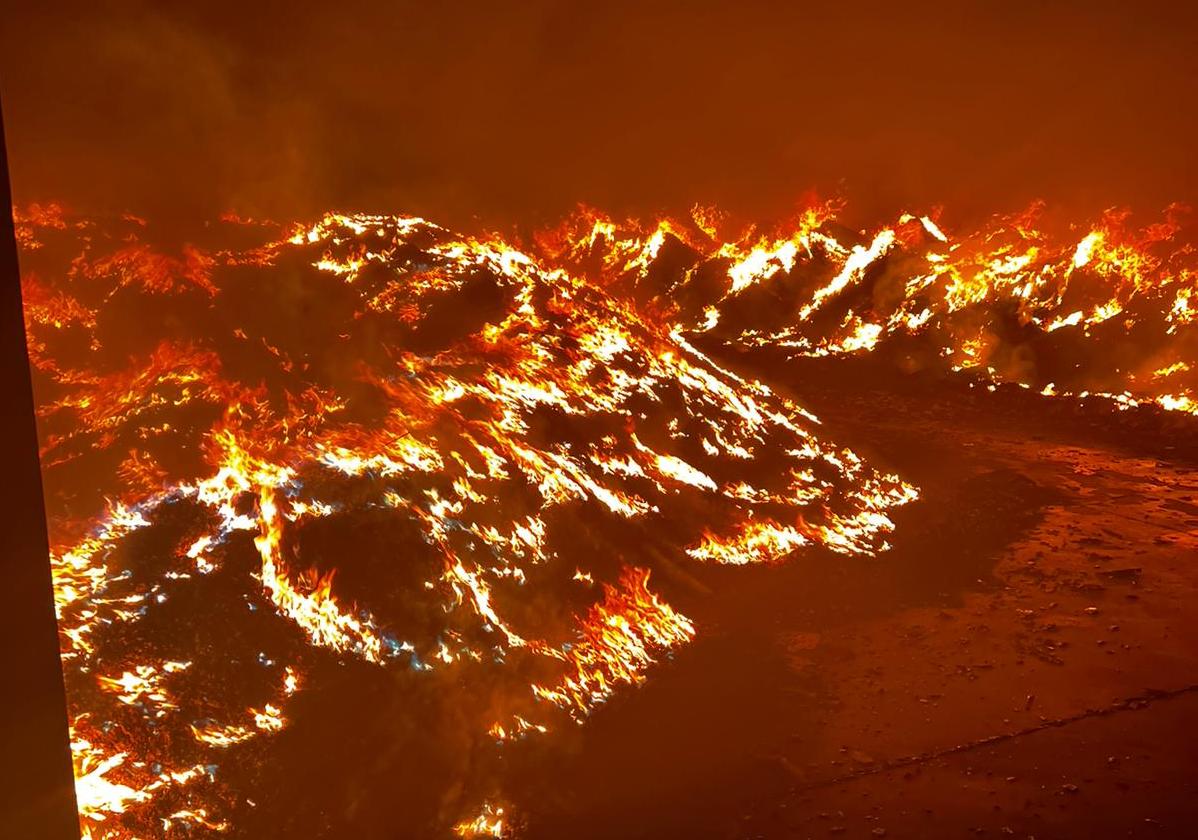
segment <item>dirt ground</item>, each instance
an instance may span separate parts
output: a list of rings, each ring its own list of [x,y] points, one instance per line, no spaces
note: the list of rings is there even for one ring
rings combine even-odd
[[[723,360],[772,384],[821,416],[833,438],[920,487],[922,498],[898,515],[893,550],[874,559],[809,554],[773,568],[702,570],[677,602],[701,629],[696,643],[652,675],[644,686],[597,713],[552,775],[528,774],[525,837],[538,838],[1073,837],[1190,837],[1198,810],[1198,746],[1190,718],[1198,709],[1198,476],[1190,422],[1149,412],[1120,414],[1007,389],[952,387],[878,370],[805,368],[762,356]]]

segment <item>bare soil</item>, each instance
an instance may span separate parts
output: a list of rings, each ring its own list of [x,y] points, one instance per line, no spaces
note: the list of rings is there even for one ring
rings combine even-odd
[[[1198,711],[1198,484],[1194,444],[1198,422],[1152,410],[1125,412],[1038,397],[1015,388],[988,389],[898,374],[877,365],[806,366],[760,355],[722,359],[733,368],[759,377],[822,417],[830,438],[854,447],[874,465],[894,470],[921,489],[921,499],[899,513],[892,550],[873,559],[807,554],[772,568],[706,569],[672,583],[671,597],[701,628],[696,642],[652,674],[646,684],[598,711],[551,768],[514,765],[528,838],[677,838],[1190,837],[1198,814],[1198,742],[1191,722]]]

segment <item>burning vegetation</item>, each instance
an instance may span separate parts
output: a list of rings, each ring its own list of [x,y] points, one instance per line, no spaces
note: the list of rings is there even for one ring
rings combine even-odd
[[[692,336],[701,335],[733,348],[772,348],[798,359],[879,353],[925,370],[967,372],[988,383],[1009,382],[1050,395],[1104,398],[1126,407],[1149,402],[1170,410],[1197,413],[1194,370],[1198,259],[1188,208],[1171,205],[1160,220],[1137,229],[1126,211],[1109,211],[1093,225],[1057,230],[1041,223],[1045,208],[1037,203],[1020,213],[996,217],[980,229],[956,235],[932,217],[904,214],[893,224],[870,231],[852,231],[837,223],[838,203],[811,206],[789,224],[768,233],[751,228],[728,233],[728,222],[715,211],[696,207],[690,219],[619,223],[588,210],[539,238],[546,251],[565,266],[604,277],[609,287],[623,290]]]
[[[681,328],[590,278],[495,238],[464,238],[417,218],[333,215],[300,228],[225,220],[204,234],[239,247],[190,246],[171,256],[148,244],[147,224],[132,218],[105,225],[38,207],[18,217],[53,547],[52,556],[83,827],[91,837],[150,837],[190,830],[238,833],[260,806],[245,790],[303,702],[350,662],[374,671],[401,697],[445,693],[482,748],[498,754],[510,744],[575,726],[700,631],[666,596],[692,563],[774,563],[806,545],[865,555],[886,549],[890,509],[915,497],[914,489],[817,436],[818,421],[794,403],[719,366],[689,343]],[[426,819],[464,836],[504,834],[508,812],[500,775],[471,770]]]
[[[735,230],[717,212],[697,208],[688,219],[621,223],[587,210],[523,242],[458,235],[417,217],[330,214],[310,225],[287,225],[228,217],[204,227],[181,249],[158,245],[146,221],[78,219],[56,207],[32,207],[17,215],[30,354],[34,370],[58,612],[82,827],[90,838],[150,838],[198,831],[253,837],[286,799],[261,802],[262,775],[307,746],[292,739],[295,720],[320,721],[334,695],[372,697],[394,713],[395,742],[413,741],[413,726],[445,727],[467,759],[428,777],[429,804],[408,819],[416,831],[466,837],[509,835],[521,804],[504,786],[504,752],[562,737],[705,630],[685,614],[690,567],[779,563],[804,550],[870,556],[886,550],[893,509],[916,498],[917,489],[864,463],[795,402],[713,360],[710,348],[769,348],[791,358],[886,354],[912,367],[1066,395],[1196,413],[1194,344],[1198,278],[1180,207],[1141,230],[1120,213],[1059,238],[1037,228],[1038,207],[959,236],[931,216],[906,216],[876,231],[848,231],[828,203],[807,209],[781,231]]]

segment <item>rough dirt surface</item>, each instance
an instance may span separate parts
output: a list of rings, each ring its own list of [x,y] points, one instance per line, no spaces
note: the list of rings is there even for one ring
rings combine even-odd
[[[772,568],[713,570],[693,582],[688,611],[705,632],[637,692],[598,712],[553,780],[529,778],[540,802],[528,815],[528,838],[794,837],[1187,837],[1198,814],[1198,759],[1190,722],[1198,707],[1198,570],[1192,560],[1198,536],[1198,475],[1188,421],[1145,410],[1123,413],[1003,388],[996,392],[897,374],[876,365],[797,366],[761,354],[723,359],[797,398],[874,464],[896,470],[921,488],[922,499],[898,514],[894,549],[874,560],[814,556]]]

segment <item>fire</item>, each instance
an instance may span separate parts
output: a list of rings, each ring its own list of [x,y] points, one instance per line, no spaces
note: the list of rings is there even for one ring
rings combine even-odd
[[[1189,375],[1178,376],[1167,390],[1151,381],[1151,371],[1188,363],[1193,295],[1198,282],[1194,233],[1185,226],[1186,207],[1168,207],[1163,221],[1134,229],[1128,212],[1110,211],[1095,223],[1063,233],[1039,226],[1044,206],[1037,204],[1018,214],[998,216],[978,230],[958,232],[931,215],[902,214],[894,224],[848,236],[836,225],[837,205],[813,207],[787,228],[765,237],[752,230],[726,242],[699,225],[684,237],[657,247],[672,254],[669,265],[627,265],[614,258],[639,244],[649,226],[632,222],[609,226],[606,236],[549,252],[561,265],[583,269],[599,250],[608,287],[633,290],[653,311],[664,312],[680,331],[740,349],[773,348],[798,358],[861,355],[887,348],[941,360],[944,369],[968,372],[989,382],[1011,382],[1041,391],[1054,380],[1057,394],[1106,398],[1121,408],[1147,404],[1192,413],[1198,383]]]
[[[687,553],[695,559],[733,565],[773,561],[808,543],[808,535],[793,526],[783,526],[767,521],[746,522],[737,533],[727,537],[706,535],[700,544],[688,549]]]
[[[472,820],[460,822],[453,827],[454,833],[463,838],[473,838],[482,837],[501,838],[505,836],[504,810],[502,806],[496,806],[488,803],[483,808],[480,814]]]
[[[1039,206],[963,233],[933,212],[854,234],[838,224],[839,204],[810,206],[778,229],[733,228],[717,210],[695,207],[689,218],[616,221],[588,209],[523,243],[459,235],[417,217],[334,213],[302,226],[224,218],[248,247],[155,246],[142,219],[86,220],[49,205],[16,214],[53,545],[51,555],[82,823],[95,840],[236,827],[220,768],[253,766],[295,721],[295,703],[324,664],[354,660],[416,685],[432,670],[497,686],[475,724],[491,750],[582,724],[616,693],[633,689],[702,632],[653,570],[659,564],[775,564],[810,548],[867,556],[887,550],[892,510],[917,498],[917,490],[823,439],[820,421],[796,403],[714,361],[710,347],[768,348],[798,359],[903,351],[947,372],[1022,385],[1046,396],[1102,397],[1114,405],[1198,413],[1192,340],[1198,272],[1178,207],[1139,231],[1119,212],[1063,234],[1041,230]],[[513,805],[485,804],[477,816],[442,827],[463,837],[509,836]],[[197,591],[239,630],[224,637],[193,618]],[[148,620],[205,637],[194,649],[141,630]],[[612,532],[631,553],[577,538]],[[242,662],[232,693],[213,675]],[[320,317],[295,325],[309,301],[317,302]]]
[[[649,571],[632,568],[622,573],[617,587],[604,586],[604,600],[594,605],[579,626],[578,641],[565,653],[555,650],[550,654],[566,661],[569,667],[561,682],[551,687],[533,685],[533,692],[536,697],[565,709],[577,718],[584,718],[620,686],[640,682],[646,669],[654,663],[656,655],[689,641],[696,631],[690,620],[675,611],[648,589]]]
[[[162,683],[168,675],[184,671],[192,664],[188,662],[164,662],[160,668],[147,664],[138,664],[133,671],[126,671],[118,678],[99,676],[98,680],[102,688],[115,694],[121,702],[127,705],[143,704],[152,707],[155,717],[163,717],[169,710],[177,708],[169,693]]]
[[[940,366],[1052,393],[1105,394],[1115,403],[1198,413],[1188,345],[1196,274],[1176,220],[1136,231],[1120,213],[1057,237],[1038,229],[1035,212],[997,219],[981,231],[961,233],[938,214],[908,215],[862,234],[845,233],[835,204],[821,204],[774,229],[734,228],[717,211],[697,207],[689,218],[618,222],[588,210],[527,242],[458,234],[417,217],[333,213],[308,224],[249,223],[229,215],[197,244],[166,248],[142,220],[89,220],[41,207],[19,215],[31,353],[36,381],[64,671],[70,698],[80,816],[95,840],[237,830],[244,796],[227,779],[262,776],[275,745],[312,728],[306,705],[333,671],[380,673],[398,687],[454,686],[480,750],[507,752],[584,724],[616,694],[635,690],[705,630],[675,570],[783,562],[801,551],[873,556],[888,549],[894,509],[915,500],[918,491],[829,441],[819,420],[791,399],[715,360],[713,347],[770,348],[795,357],[862,355],[901,345]],[[508,837],[521,804],[490,777],[462,780],[441,830],[469,836]],[[1076,354],[1081,367],[1041,372],[1009,363],[1011,334]],[[1112,336],[1131,334],[1147,343],[1132,362],[1103,357]]]
[[[71,748],[75,760],[76,794],[83,837],[129,836],[115,822],[131,808],[150,802],[161,792],[184,787],[205,775],[206,769],[199,765],[181,771],[151,770],[142,762],[131,759],[128,752],[108,753],[88,739],[95,736],[88,718],[80,715],[73,722]],[[82,731],[90,732],[87,738],[81,736]]]

